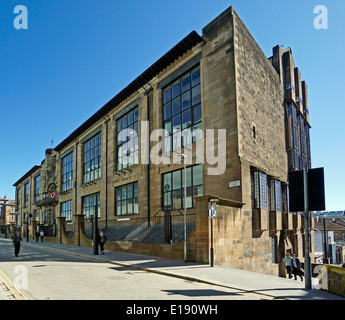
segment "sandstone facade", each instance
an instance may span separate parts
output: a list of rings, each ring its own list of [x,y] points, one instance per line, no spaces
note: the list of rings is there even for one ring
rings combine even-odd
[[[171,142],[173,147],[178,140],[151,135],[155,129],[185,128],[202,129],[205,138],[207,128],[214,131],[214,151],[208,146],[207,140],[195,138],[188,146],[187,178],[188,196],[188,260],[209,263],[211,239],[214,245],[214,259],[217,264],[277,275],[284,275],[282,260],[286,251],[296,251],[303,258],[304,223],[300,215],[288,213],[287,197],[288,189],[288,170],[295,170],[293,160],[289,112],[292,103],[309,133],[309,125],[306,84],[300,80],[300,74],[294,67],[289,69],[284,61],[286,57],[279,47],[275,48],[273,57],[267,58],[231,6],[202,30],[202,37],[192,32],[70,135],[55,148],[47,150],[46,157],[40,166],[36,166],[16,182],[18,225],[23,225],[25,214],[36,212],[30,226],[32,234],[36,228],[45,227],[53,241],[92,246],[92,240],[87,237],[87,229],[96,209],[99,213],[99,227],[109,233],[114,232],[114,239],[108,242],[108,248],[183,259],[183,241],[174,241],[175,219],[183,216],[184,206],[183,174],[184,162],[172,163],[173,156],[180,152],[187,153],[186,149],[163,149]],[[135,241],[115,240],[123,228],[132,226],[139,221],[152,229],[160,223],[164,225],[164,239],[161,243],[139,240],[139,230]],[[130,154],[124,154],[119,135],[122,128],[135,131],[139,137],[131,136]],[[218,163],[212,163],[210,155],[218,156],[225,153],[225,167],[221,174],[211,175],[208,170],[216,167]],[[293,80],[301,99],[291,98],[286,85],[287,70],[292,70]],[[211,199],[218,199],[217,214],[213,221],[213,240],[211,237],[211,220],[207,217]],[[162,162],[145,161],[156,150]],[[223,143],[219,129],[225,129],[226,139]],[[168,141],[160,151],[160,140]],[[310,160],[304,151],[302,161]],[[203,153],[203,162],[198,158],[201,149]],[[124,158],[128,161],[125,165],[118,160]],[[297,151],[302,155],[302,149],[301,145]],[[38,177],[41,183],[37,189]]]

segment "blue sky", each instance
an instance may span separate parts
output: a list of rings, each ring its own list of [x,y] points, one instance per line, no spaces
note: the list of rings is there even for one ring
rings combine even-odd
[[[35,165],[39,165],[44,157],[45,149],[51,147],[51,140],[57,145],[87,119],[192,30],[202,34],[202,28],[232,4],[268,58],[277,44],[292,48],[294,59],[309,87],[309,105],[310,111],[312,164],[314,168],[325,167],[326,210],[345,210],[345,177],[343,163],[345,156],[345,147],[343,127],[345,112],[343,95],[345,91],[344,73],[345,69],[344,55],[345,49],[345,0],[307,0],[303,1],[289,0],[235,0],[231,1],[217,0],[134,1],[106,0],[1,0],[0,5],[0,137],[1,144],[0,159],[0,196],[5,194],[10,198],[15,198],[13,183]],[[13,11],[16,5],[25,5],[28,10],[28,30],[16,30],[12,24],[16,16]],[[328,8],[328,30],[318,30],[314,28],[314,8],[319,4]]]

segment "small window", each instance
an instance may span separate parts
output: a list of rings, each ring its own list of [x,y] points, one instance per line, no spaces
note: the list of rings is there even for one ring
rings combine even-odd
[[[266,174],[259,171],[256,171],[252,172],[252,207],[255,208],[267,209],[268,196],[267,193],[267,176]]]
[[[128,184],[115,188],[116,194],[116,203],[115,210],[116,210],[115,214],[118,216],[123,215],[127,215],[138,214],[138,182]]]

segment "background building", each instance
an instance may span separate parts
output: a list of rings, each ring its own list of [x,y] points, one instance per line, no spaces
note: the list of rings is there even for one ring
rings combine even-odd
[[[67,137],[55,149],[47,149],[45,158],[40,166],[35,166],[16,182],[17,225],[32,232],[38,228],[44,228],[53,241],[91,246],[96,211],[99,221],[99,228],[105,231],[109,239],[108,248],[182,259],[183,255],[184,222],[183,211],[187,206],[187,260],[209,263],[210,259],[210,242],[214,243],[215,263],[269,274],[284,275],[285,268],[281,261],[287,251],[295,251],[303,261],[304,221],[300,214],[288,214],[288,170],[298,170],[306,164],[310,167],[309,127],[307,88],[293,62],[291,49],[281,50],[279,46],[275,47],[271,59],[266,57],[234,10],[230,8],[204,27],[201,37],[194,31],[189,34]],[[212,240],[208,215],[211,199],[218,199]],[[184,164],[186,168],[187,197],[184,196]],[[189,129],[193,136],[181,136],[181,130]],[[188,157],[182,160],[180,153]]]
[[[7,199],[5,195],[3,198],[0,198],[0,231],[1,235],[7,237],[12,235],[14,231],[15,213],[15,201],[13,200]]]

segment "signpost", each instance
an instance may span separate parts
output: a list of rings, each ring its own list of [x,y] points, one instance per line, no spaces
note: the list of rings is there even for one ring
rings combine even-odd
[[[212,199],[210,200],[211,204],[209,212],[209,217],[211,220],[211,239],[210,256],[210,266],[213,267],[214,265],[214,256],[213,239],[213,219],[216,215],[215,203],[218,203],[219,200],[217,199]]]

